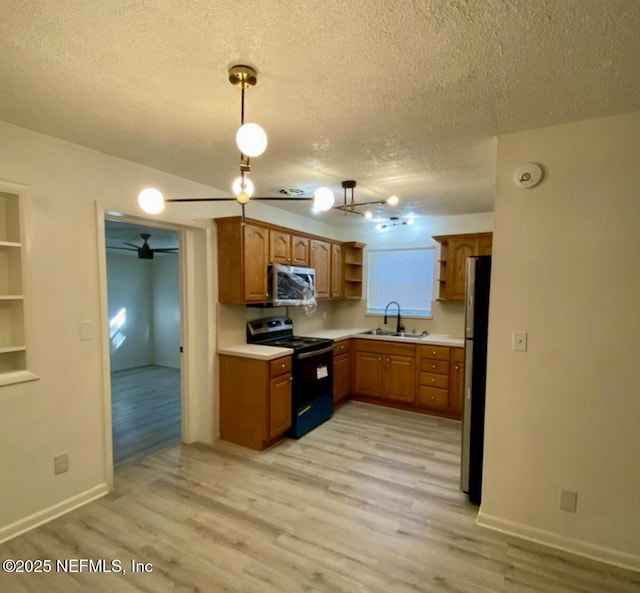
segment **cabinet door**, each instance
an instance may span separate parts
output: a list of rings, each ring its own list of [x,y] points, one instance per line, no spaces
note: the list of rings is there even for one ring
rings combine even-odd
[[[269,440],[283,433],[291,427],[291,374],[287,373],[273,378],[270,381],[269,413],[268,428]]]
[[[460,348],[451,348],[451,358],[449,384],[449,405],[450,411],[454,412],[460,418],[462,413],[464,373],[464,349]]]
[[[379,398],[382,397],[382,381],[383,363],[381,354],[365,352],[356,352],[355,359],[355,370],[354,389],[355,393]]]
[[[448,248],[447,277],[447,298],[453,300],[464,301],[465,291],[466,260],[468,257],[476,254],[476,238],[469,239],[460,239],[450,240]]]
[[[273,230],[269,230],[270,240],[269,262],[290,265],[291,263],[291,234]]]
[[[350,375],[350,353],[346,353],[334,356],[333,363],[333,401],[336,403],[344,399],[349,395]]]
[[[477,241],[477,247],[475,255],[492,255],[492,236],[486,236],[484,237],[479,237]]]
[[[385,355],[385,381],[384,392],[386,397],[392,401],[411,402],[415,402],[415,389],[416,377],[415,358],[406,356],[396,355]]]
[[[243,265],[244,279],[244,302],[265,302],[267,295],[267,267],[269,251],[269,233],[268,229],[249,224],[245,224],[244,229],[244,261]]]
[[[343,287],[343,267],[342,246],[338,244],[331,244],[331,279],[330,294],[331,298],[341,298],[344,292]]]
[[[309,266],[309,246],[310,242],[308,238],[292,235],[291,238],[291,264],[297,266]]]
[[[310,266],[315,268],[316,298],[322,299],[330,297],[330,244],[324,241],[312,240],[311,243]]]

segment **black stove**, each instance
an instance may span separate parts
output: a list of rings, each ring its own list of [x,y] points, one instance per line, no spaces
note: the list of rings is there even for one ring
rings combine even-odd
[[[251,321],[247,323],[247,342],[250,343],[290,348],[294,349],[298,353],[308,352],[313,350],[325,348],[333,344],[333,340],[322,338],[318,338],[293,335],[293,323],[291,319],[283,317],[271,317]]]
[[[298,438],[329,418],[333,412],[333,340],[293,335],[293,321],[285,317],[270,317],[247,322],[247,343],[289,348],[294,350],[292,357],[292,418],[290,436]]]

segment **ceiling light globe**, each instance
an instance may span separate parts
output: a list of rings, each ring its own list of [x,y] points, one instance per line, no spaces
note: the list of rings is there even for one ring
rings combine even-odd
[[[243,191],[249,198],[253,196],[254,190],[254,185],[252,181],[248,177],[244,176],[244,184],[243,182],[243,178],[240,176],[233,181],[232,186],[232,191],[236,197]]]
[[[373,214],[371,210],[368,210],[364,212],[364,218],[370,220],[373,218]]]
[[[238,203],[242,204],[246,204],[250,201],[250,196],[245,192],[240,191],[237,195],[236,193],[236,199]]]
[[[384,230],[385,226],[383,224],[379,223],[377,224],[376,225],[376,230],[380,231],[380,232]]]
[[[313,208],[318,211],[327,211],[332,208],[335,202],[335,196],[332,190],[326,187],[321,187],[315,190],[313,198]]]
[[[412,226],[415,224],[415,218],[411,217],[409,217],[406,222],[407,225]]]
[[[138,205],[146,214],[158,214],[164,210],[165,204],[163,194],[158,190],[154,188],[146,188],[139,193],[138,198]]]
[[[390,206],[397,206],[399,202],[399,200],[398,196],[394,195],[391,195],[386,201],[386,203]]]
[[[238,130],[236,136],[236,142],[239,149],[243,154],[249,157],[258,157],[265,151],[268,143],[266,133],[260,125],[253,123],[244,123]]]

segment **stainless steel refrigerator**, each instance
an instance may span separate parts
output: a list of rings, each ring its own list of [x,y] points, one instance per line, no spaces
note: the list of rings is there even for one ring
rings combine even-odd
[[[479,506],[481,499],[485,404],[487,347],[491,264],[491,256],[473,256],[468,258],[466,263],[465,304],[465,363],[462,434],[461,479],[461,490],[469,495],[470,502]]]

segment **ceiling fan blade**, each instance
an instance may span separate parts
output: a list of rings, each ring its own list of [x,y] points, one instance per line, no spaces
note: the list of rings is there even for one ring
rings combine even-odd
[[[129,250],[130,251],[137,251],[138,249],[137,247],[133,248],[127,247],[113,246],[107,245],[106,248],[109,249]]]
[[[174,253],[178,252],[178,248],[177,247],[175,248],[154,248],[153,251],[156,252]]]
[[[136,245],[129,242],[123,242],[124,245],[127,245],[133,248],[138,249],[142,246],[140,246]]]

